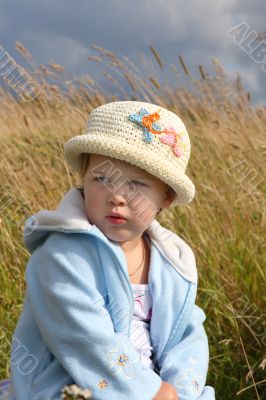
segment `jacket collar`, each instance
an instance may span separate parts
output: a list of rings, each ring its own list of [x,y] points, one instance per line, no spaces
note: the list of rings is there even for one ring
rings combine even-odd
[[[107,244],[108,242],[102,232],[94,225],[90,223],[86,215],[84,199],[79,189],[73,187],[65,195],[59,204],[58,208],[52,211],[46,210],[42,210],[37,213],[26,220],[24,227],[24,243],[29,250],[33,251],[37,246],[50,232],[54,231],[74,233],[98,231],[98,236],[100,235],[105,238]],[[160,252],[184,278],[193,283],[197,283],[197,272],[194,254],[189,245],[175,233],[161,226],[158,221],[153,220],[145,231],[149,236],[153,244],[157,247]]]

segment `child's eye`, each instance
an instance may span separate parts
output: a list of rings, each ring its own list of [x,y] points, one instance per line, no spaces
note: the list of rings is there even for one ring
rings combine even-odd
[[[145,184],[139,181],[130,181],[135,185],[143,185]]]
[[[98,182],[103,183],[107,183],[109,180],[109,178],[105,176],[99,176],[94,179],[95,180]],[[133,181],[128,181],[126,182],[130,185],[143,186],[147,186],[144,183],[136,180],[131,180]]]
[[[100,177],[96,177],[95,180],[99,182],[107,182],[108,178],[104,176],[98,176]]]

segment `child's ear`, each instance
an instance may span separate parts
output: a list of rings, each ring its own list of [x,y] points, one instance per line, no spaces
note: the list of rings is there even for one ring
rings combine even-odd
[[[167,187],[164,200],[163,199],[163,203],[162,207],[164,208],[168,208],[173,202],[176,199],[177,195],[173,190],[172,188],[168,187]]]

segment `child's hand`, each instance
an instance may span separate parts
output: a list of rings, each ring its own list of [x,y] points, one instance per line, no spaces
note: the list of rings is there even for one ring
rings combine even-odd
[[[179,400],[175,387],[167,382],[164,381],[163,380],[160,388],[156,395],[152,400]]]

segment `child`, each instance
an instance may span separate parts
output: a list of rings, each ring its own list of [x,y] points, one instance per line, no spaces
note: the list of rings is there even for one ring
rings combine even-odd
[[[190,142],[186,128],[177,115],[157,105],[134,101],[111,102],[96,108],[90,115],[85,134],[73,137],[65,145],[65,157],[73,171],[79,172],[83,183],[82,188],[72,188],[64,197],[55,211],[40,211],[26,221],[24,233],[25,245],[31,254],[25,274],[27,286],[22,313],[13,336],[11,355],[11,400],[60,400],[60,390],[66,385],[75,384],[91,391],[94,400],[195,400],[214,400],[214,388],[205,385],[208,366],[208,341],[203,325],[205,314],[195,303],[197,283],[197,274],[194,255],[190,247],[176,234],[162,227],[155,219],[158,213],[171,205],[185,205],[192,201],[195,191],[194,185],[185,173],[190,154]]]

